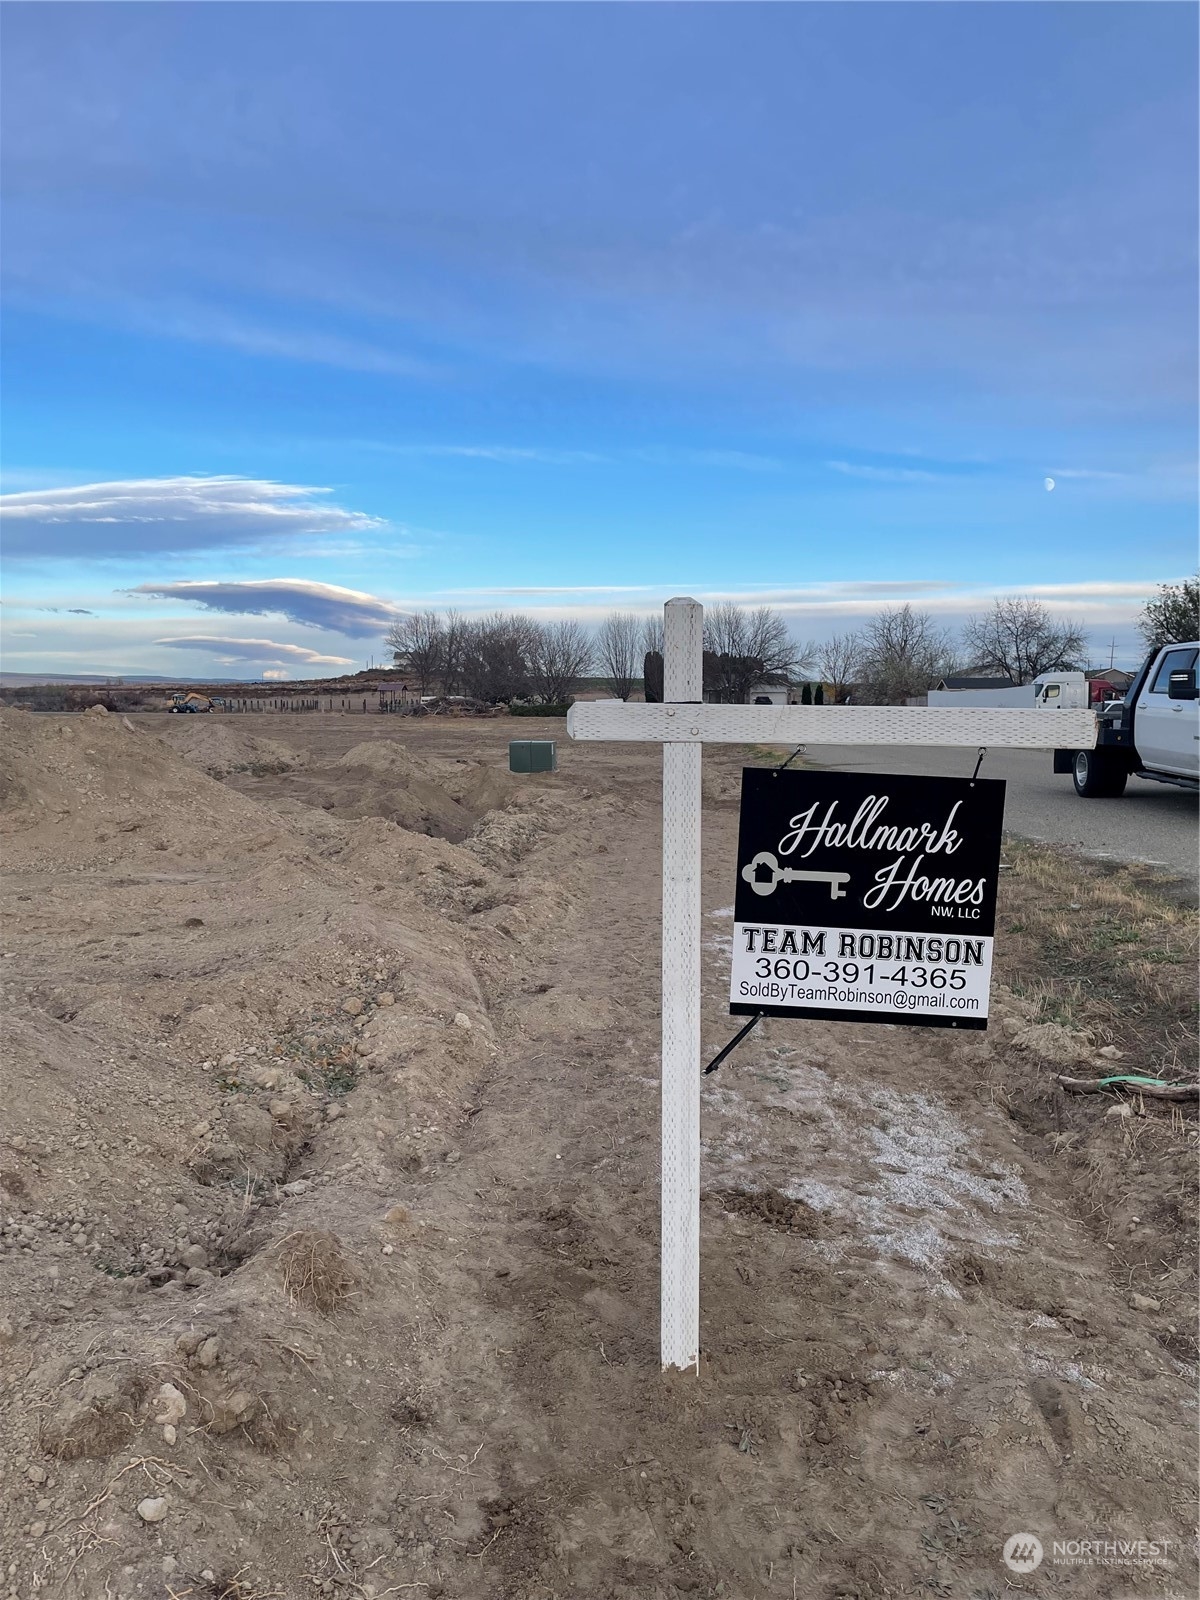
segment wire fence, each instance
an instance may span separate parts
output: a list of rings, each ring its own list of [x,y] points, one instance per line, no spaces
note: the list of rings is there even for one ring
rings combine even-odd
[[[345,696],[331,695],[317,696],[225,697],[223,709],[231,713],[278,713],[283,714],[325,712],[365,714],[407,713],[420,698],[414,694],[388,693],[366,696]]]

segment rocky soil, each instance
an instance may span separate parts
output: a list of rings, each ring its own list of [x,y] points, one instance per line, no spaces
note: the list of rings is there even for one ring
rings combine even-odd
[[[1048,1025],[1032,1002],[1002,986],[990,1034],[770,1021],[705,1086],[701,1375],[661,1375],[657,1355],[658,793],[653,751],[562,746],[558,775],[514,780],[504,768],[510,725],[315,717],[210,720],[3,714],[0,795],[5,867],[3,1133],[0,1137],[0,1536],[10,1599],[221,1600],[410,1594],[481,1600],[699,1596],[876,1600],[895,1595],[1175,1596],[1194,1592],[1194,1248],[1180,1222],[1195,1146],[1194,1117],[1147,1103],[1110,1118],[1102,1100],[1069,1109],[1066,1131],[1046,1109],[1060,1059],[1101,1060],[1102,1035]],[[706,1043],[723,1044],[738,751],[706,758]],[[1050,1540],[1113,1538],[1164,1541],[1161,1559],[1117,1567],[1052,1566]],[[1025,1529],[1046,1541],[1047,1561],[1027,1577],[1003,1566],[1004,1539]],[[1113,1176],[1135,1161],[1154,1168],[1123,1189]]]

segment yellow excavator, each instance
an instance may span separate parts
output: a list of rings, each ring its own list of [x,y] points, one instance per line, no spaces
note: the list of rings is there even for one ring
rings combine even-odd
[[[171,693],[167,707],[168,712],[181,713],[205,713],[212,712],[214,708],[214,701],[207,697],[194,691],[176,691]]]

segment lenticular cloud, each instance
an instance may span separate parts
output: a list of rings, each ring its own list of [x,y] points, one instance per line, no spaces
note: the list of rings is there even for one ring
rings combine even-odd
[[[352,637],[374,637],[394,623],[399,613],[396,607],[369,593],[304,579],[282,578],[241,581],[188,580],[138,585],[132,593],[200,605],[206,609],[236,615],[276,615],[306,625]]]
[[[165,638],[153,642],[157,645],[212,652],[228,664],[237,661],[288,661],[310,665],[344,666],[353,664],[350,658],[321,654],[302,646],[265,639],[204,635],[191,635]]]
[[[120,558],[237,547],[301,536],[361,534],[384,526],[379,519],[322,501],[327,489],[236,477],[182,477],[120,481],[0,495],[0,511],[6,555],[10,558]]]

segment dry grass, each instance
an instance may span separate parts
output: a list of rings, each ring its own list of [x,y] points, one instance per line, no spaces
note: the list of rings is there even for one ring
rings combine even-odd
[[[1007,841],[1005,853],[1013,869],[1002,877],[996,940],[997,977],[1025,1000],[1035,1019],[1085,1031],[1096,1044],[1116,1044],[1123,1054],[1112,1062],[1112,1071],[1154,1075],[1180,1084],[1197,1081],[1197,912],[1173,899],[1173,886],[1136,867],[1096,863],[1024,842]],[[1056,1083],[1058,1064],[1044,1061],[1033,1051],[1012,1051],[1001,1056],[1005,1099],[1011,1114],[1075,1178],[1081,1220],[1104,1246],[1104,1258],[1122,1293],[1142,1292],[1163,1303],[1163,1313],[1152,1334],[1174,1360],[1195,1361],[1196,1157],[1198,1140],[1196,1108],[1129,1095],[1123,1117],[1107,1116],[1118,1097],[1063,1094]]]
[[[289,1235],[277,1246],[285,1289],[293,1305],[300,1304],[329,1315],[355,1291],[359,1277],[335,1233],[303,1229]]]
[[[1195,1080],[1198,1044],[1196,968],[1200,926],[1195,910],[1172,899],[1169,887],[1140,868],[1097,863],[1022,841],[1009,841],[1005,848],[1013,870],[1002,878],[997,924],[998,977],[1035,1006],[1037,1019],[1088,1029],[1099,1041],[1117,1043],[1136,1066],[1182,1082]]]

